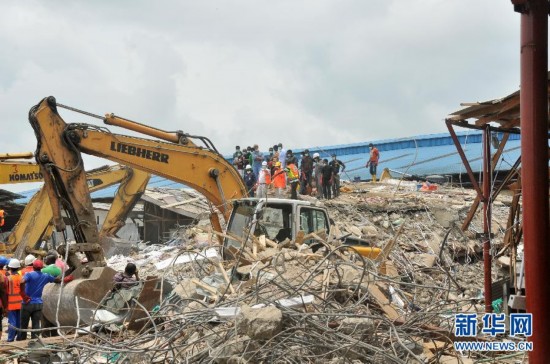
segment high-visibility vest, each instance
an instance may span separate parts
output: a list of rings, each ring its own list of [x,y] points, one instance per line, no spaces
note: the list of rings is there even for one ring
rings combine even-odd
[[[7,309],[10,311],[20,310],[21,308],[22,298],[20,294],[20,285],[22,277],[16,274],[13,274],[8,277],[8,305]]]
[[[27,266],[23,268],[20,270],[20,274],[22,278],[26,273],[32,272],[34,270],[32,266]]]
[[[4,222],[4,217],[5,213],[3,209],[0,209],[0,226],[4,226],[5,220]]]
[[[272,181],[275,188],[285,188],[286,186],[285,173],[279,167],[274,174]]]
[[[288,175],[289,182],[293,182],[299,178],[299,172],[297,167],[293,164],[290,164],[287,166],[288,170],[287,177]]]

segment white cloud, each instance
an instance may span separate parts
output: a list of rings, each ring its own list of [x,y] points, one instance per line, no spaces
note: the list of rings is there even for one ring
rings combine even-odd
[[[303,1],[126,1],[113,2],[7,1],[0,15],[0,41],[4,47],[0,57],[0,103],[3,152],[35,150],[36,141],[27,120],[27,111],[44,96],[55,95],[59,102],[99,114],[110,112],[168,130],[179,130],[209,137],[222,153],[231,153],[235,144],[268,146],[281,141],[290,148],[355,142],[445,131],[443,120],[447,114],[460,108],[460,102],[483,100],[499,97],[515,90],[519,83],[519,16],[510,3],[499,0],[475,1],[412,0],[344,1],[315,0]],[[98,123],[79,115],[61,111],[67,121]],[[95,167],[106,162],[86,158],[87,167]]]

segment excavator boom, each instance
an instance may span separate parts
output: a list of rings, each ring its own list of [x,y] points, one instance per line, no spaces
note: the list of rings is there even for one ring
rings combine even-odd
[[[147,135],[159,137],[167,141],[163,141],[113,134],[103,128],[87,124],[66,124],[59,114],[55,98],[47,97],[29,111],[29,121],[34,129],[37,140],[36,160],[44,177],[45,189],[50,199],[56,230],[63,231],[65,227],[61,212],[63,208],[74,232],[76,244],[68,246],[68,262],[74,269],[75,281],[68,284],[63,295],[57,287],[53,286],[44,291],[44,315],[51,320],[53,309],[53,296],[59,295],[64,308],[61,324],[75,323],[77,316],[74,303],[75,297],[85,298],[87,302],[97,302],[111,287],[112,269],[105,267],[105,259],[99,240],[95,218],[84,171],[81,153],[98,156],[182,183],[200,192],[228,219],[232,208],[228,200],[246,197],[246,188],[241,177],[233,166],[229,163],[208,143],[202,148],[191,141],[193,137],[180,132],[170,133],[108,114],[104,120]],[[75,252],[85,253],[87,260],[84,264]],[[221,231],[219,222],[214,227]],[[197,137],[204,142],[208,139]]]
[[[150,177],[148,173],[138,170],[134,170],[125,166],[116,165],[112,166],[105,166],[86,172],[87,183],[91,192],[105,188],[120,182],[120,186],[115,195],[112,204],[99,235],[103,237],[113,237],[124,224],[124,220],[144,191]],[[15,257],[22,259],[26,253],[38,254],[43,253],[33,249],[41,239],[46,239],[51,235],[52,229],[51,223],[52,217],[52,209],[45,189],[41,188],[31,199],[25,208],[18,222],[7,239],[6,248],[9,253],[13,252]]]
[[[28,183],[29,182],[43,182],[43,176],[37,163],[10,159],[19,158],[22,156],[15,154],[3,154],[4,158],[0,157],[0,184]]]

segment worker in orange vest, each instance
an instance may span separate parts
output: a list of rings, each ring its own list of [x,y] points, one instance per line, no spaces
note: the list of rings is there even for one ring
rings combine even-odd
[[[271,175],[270,171],[267,166],[267,162],[263,161],[259,172],[257,184],[256,196],[259,198],[267,198],[267,188],[271,183]]]
[[[8,215],[7,214],[3,209],[0,209],[0,227],[4,226],[5,222],[4,217]]]
[[[281,169],[281,162],[277,161],[275,164],[274,175],[273,173],[272,182],[273,186],[276,190],[276,197],[279,198],[283,198],[283,191],[285,190],[286,186],[286,173],[285,171]]]
[[[2,323],[4,315],[7,309],[7,279],[4,274],[3,266],[6,264],[3,261],[7,259],[6,258],[2,256],[0,256],[0,260],[2,260],[3,264],[0,270],[0,339],[1,339],[3,331]]]
[[[287,179],[291,189],[291,199],[297,200],[297,189],[299,181],[299,171],[297,167],[293,162],[293,160],[291,160],[291,162],[287,164],[286,170],[287,174]]]
[[[17,331],[21,329],[20,322],[20,318],[22,298],[20,291],[21,275],[17,273],[21,267],[19,259],[12,258],[8,263],[9,273],[7,277],[7,287],[8,303],[7,307],[8,313],[8,342],[13,342],[17,338],[19,339],[20,335]]]

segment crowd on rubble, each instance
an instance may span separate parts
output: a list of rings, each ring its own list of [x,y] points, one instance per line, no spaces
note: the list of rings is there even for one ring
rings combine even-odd
[[[276,198],[283,198],[287,187],[290,186],[290,199],[298,199],[298,192],[302,195],[313,195],[320,199],[331,199],[339,196],[340,190],[340,174],[345,172],[346,166],[335,154],[331,154],[331,160],[321,158],[318,152],[311,154],[307,148],[297,156],[290,149],[286,150],[281,142],[269,148],[269,152],[265,155],[260,151],[258,143],[241,150],[240,146],[236,146],[233,156],[233,164],[243,178],[249,195],[253,197],[266,198],[268,189],[274,189]],[[376,168],[378,164],[379,156],[378,150],[372,143],[368,145],[371,151],[369,160],[365,167],[369,168],[373,183],[376,182]]]

